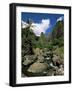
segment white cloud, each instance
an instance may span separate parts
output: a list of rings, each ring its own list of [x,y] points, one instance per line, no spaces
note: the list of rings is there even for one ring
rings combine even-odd
[[[44,34],[46,31],[50,26],[50,19],[42,19],[40,23],[32,23],[31,27],[30,28],[32,29],[36,36],[40,36],[42,31]],[[20,22],[22,23],[22,28],[25,28],[29,25],[25,22],[24,21]]]
[[[28,25],[26,22],[22,21],[21,22],[22,28],[26,28]]]
[[[46,31],[50,26],[50,19],[42,19],[41,23],[35,23],[31,24],[35,27],[32,27],[33,32],[37,35],[35,36],[40,36],[42,31],[44,34]]]
[[[62,16],[58,18],[57,21],[58,23],[58,21],[62,21],[64,17]]]

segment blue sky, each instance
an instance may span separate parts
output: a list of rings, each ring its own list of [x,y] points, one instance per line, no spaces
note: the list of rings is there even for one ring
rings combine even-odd
[[[48,32],[51,32],[54,26],[56,24],[57,21],[60,21],[64,19],[64,15],[63,14],[48,14],[48,13],[26,13],[26,12],[22,12],[22,14],[21,14],[21,19],[22,21],[27,22],[27,21],[30,18],[33,22],[36,27],[36,28],[34,28],[36,30],[34,31],[36,33],[36,35],[38,35],[39,36],[42,31],[43,33],[48,33]],[[42,30],[41,30],[42,29]],[[38,30],[39,30],[39,31]],[[38,32],[37,31],[38,31]]]

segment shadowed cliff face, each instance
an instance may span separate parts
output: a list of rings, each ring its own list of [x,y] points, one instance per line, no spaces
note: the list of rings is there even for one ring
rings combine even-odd
[[[58,21],[54,27],[53,31],[52,32],[52,36],[53,40],[55,38],[61,38],[62,37],[63,39],[64,35],[64,21]]]

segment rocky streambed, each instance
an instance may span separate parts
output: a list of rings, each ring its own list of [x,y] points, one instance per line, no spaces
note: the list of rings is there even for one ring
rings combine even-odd
[[[42,50],[38,48],[37,47],[34,51],[34,55],[26,55],[23,57],[22,64],[22,77],[26,77],[39,76],[51,76],[64,75],[64,60],[59,57],[61,56],[59,56],[54,53],[52,52],[54,51],[49,50],[49,51],[45,49],[43,50]]]

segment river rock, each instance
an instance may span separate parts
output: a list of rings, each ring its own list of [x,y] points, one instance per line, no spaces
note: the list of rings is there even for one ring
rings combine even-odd
[[[25,66],[30,64],[36,61],[37,57],[34,55],[26,55],[24,60],[23,65],[25,65]]]
[[[51,71],[50,69],[47,73],[47,76],[54,76],[55,72],[55,71],[51,69]]]
[[[34,63],[29,67],[27,71],[29,72],[36,73],[43,73],[46,69],[47,71],[48,66],[47,63],[42,63],[36,62]]]
[[[37,61],[38,62],[43,63],[44,61],[44,57],[41,55],[40,55],[36,58],[38,58]]]
[[[60,58],[60,56],[55,55],[54,54],[52,59],[55,66],[57,63],[59,65],[64,64],[64,60]]]
[[[33,51],[36,56],[41,55],[43,54],[43,50],[39,48],[35,48],[37,49],[33,49]]]
[[[65,68],[61,67],[60,68],[56,70],[56,75],[64,75],[64,69]]]

